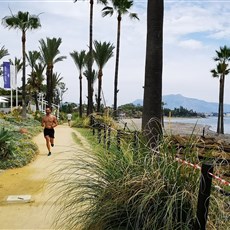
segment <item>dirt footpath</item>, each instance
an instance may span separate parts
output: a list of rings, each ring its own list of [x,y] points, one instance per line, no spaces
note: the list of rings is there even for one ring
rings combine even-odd
[[[48,187],[48,179],[50,174],[59,166],[60,166],[63,159],[68,159],[75,154],[79,152],[86,152],[87,148],[88,148],[87,143],[81,135],[66,125],[60,125],[56,128],[55,139],[55,145],[52,149],[52,155],[48,157],[43,133],[41,133],[33,139],[39,148],[39,154],[33,162],[23,168],[8,170],[0,172],[0,229],[8,230],[11,229],[28,229],[32,230],[45,229],[52,229],[51,226],[54,216],[53,206],[52,205],[55,197],[50,198],[50,193]],[[32,197],[31,202],[27,203],[24,202],[10,203],[5,200],[11,195],[31,195]],[[72,135],[73,131],[82,141],[84,145],[77,145],[73,140]]]

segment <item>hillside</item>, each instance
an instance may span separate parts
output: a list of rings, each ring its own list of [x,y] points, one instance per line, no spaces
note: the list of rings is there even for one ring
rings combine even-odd
[[[185,97],[179,94],[169,94],[171,95],[167,95],[163,96],[163,101],[165,104],[165,106],[163,107],[171,109],[178,108],[181,106],[189,110],[191,110],[202,113],[217,113],[218,111],[218,103],[203,101],[205,100],[200,100],[198,99]],[[131,102],[135,105],[143,105],[143,101],[142,99],[138,99],[133,102]],[[230,106],[229,104],[225,104],[224,107],[224,112],[230,112]]]

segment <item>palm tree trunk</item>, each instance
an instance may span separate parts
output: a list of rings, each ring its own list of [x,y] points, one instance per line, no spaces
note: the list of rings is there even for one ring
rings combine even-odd
[[[48,67],[47,65],[47,73],[46,71],[47,78],[47,82],[46,97],[46,101],[48,102],[48,106],[51,107],[52,102],[51,97],[52,96],[51,92],[52,84],[51,86],[52,71],[50,64]]]
[[[147,13],[147,39],[146,56],[145,73],[144,96],[143,111],[142,126],[142,130],[146,131],[146,135],[149,141],[150,147],[154,147],[158,140],[162,134],[161,120],[162,116],[162,81],[163,49],[163,23],[164,1],[162,0],[148,0]],[[148,124],[148,123],[152,117],[155,121]]]
[[[118,21],[117,28],[117,40],[116,57],[115,70],[114,87],[114,101],[113,110],[114,118],[116,118],[118,117],[117,106],[117,95],[119,90],[118,89],[118,77],[119,61],[120,46],[120,42],[121,26],[121,15],[118,15],[117,20]]]
[[[92,0],[90,0],[90,21],[89,36],[89,65],[88,88],[88,100],[87,115],[88,115],[92,114],[93,110],[93,100],[92,85],[93,78],[92,76],[92,72],[93,54],[92,44],[93,38],[93,7],[94,1]]]
[[[98,75],[98,95],[97,108],[97,112],[100,112],[101,102],[100,104],[101,100],[101,95],[102,81],[102,71],[100,68]]]
[[[22,75],[22,117],[25,118],[26,118],[26,87],[25,89],[26,83],[26,53],[25,49],[26,37],[26,32],[24,31],[22,31],[22,56],[23,60]]]
[[[50,100],[48,102],[49,106],[52,107],[52,103],[54,102],[54,92],[53,94],[54,90],[54,86],[53,73],[53,64],[50,70],[50,77],[51,75],[50,80],[50,90],[49,88],[50,92]]]
[[[224,134],[224,84],[225,78],[224,73],[222,77],[221,90],[222,88],[221,93],[221,115],[220,119],[221,118],[220,122],[221,126],[220,129],[221,127],[220,133],[223,134]]]
[[[80,89],[80,94],[79,109],[79,115],[81,119],[82,117],[82,77],[81,72],[79,77]]]
[[[223,96],[222,89],[222,84],[223,80],[221,75],[220,77],[219,84],[219,101],[218,112],[217,127],[217,134],[223,133],[222,132],[221,128],[222,122],[221,123],[222,112],[222,103],[223,99],[222,96],[223,98],[222,94]]]
[[[38,99],[38,95],[36,91],[34,94],[35,105],[36,107],[36,111],[39,111]]]

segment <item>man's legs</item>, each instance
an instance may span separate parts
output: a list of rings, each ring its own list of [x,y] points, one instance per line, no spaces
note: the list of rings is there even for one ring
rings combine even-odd
[[[53,148],[54,145],[54,138],[51,138],[50,136],[50,143]]]
[[[47,135],[46,137],[45,135],[47,150],[48,148],[48,156],[51,155],[51,150],[50,145],[51,139],[50,141],[51,138]]]

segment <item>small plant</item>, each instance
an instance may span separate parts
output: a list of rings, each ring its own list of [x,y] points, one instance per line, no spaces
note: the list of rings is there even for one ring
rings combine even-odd
[[[0,160],[3,159],[4,159],[8,158],[11,153],[10,145],[10,141],[11,141],[13,135],[12,134],[10,131],[6,130],[3,128],[1,128],[0,131]]]

